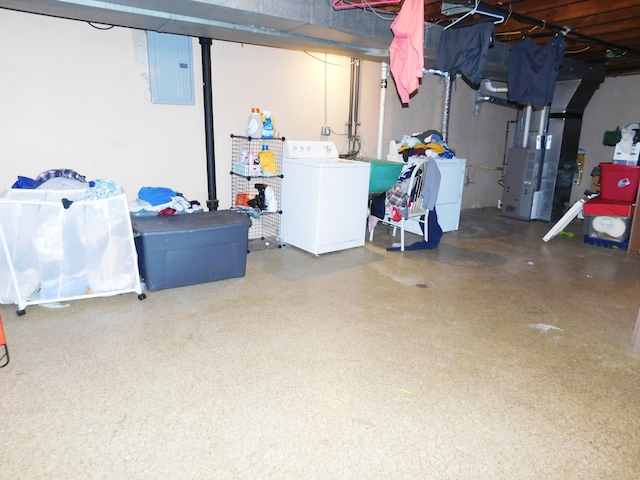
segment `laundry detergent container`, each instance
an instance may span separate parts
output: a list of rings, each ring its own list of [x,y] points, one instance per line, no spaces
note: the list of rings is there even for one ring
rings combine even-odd
[[[627,202],[634,202],[638,191],[638,186],[640,182],[640,167],[615,164],[611,163],[600,163],[600,197],[604,200],[613,200]]]
[[[153,291],[244,276],[246,271],[246,257],[248,249],[248,231],[252,221],[245,213],[228,210],[149,217],[132,217],[132,224],[138,256],[140,274],[144,281],[148,290]]]

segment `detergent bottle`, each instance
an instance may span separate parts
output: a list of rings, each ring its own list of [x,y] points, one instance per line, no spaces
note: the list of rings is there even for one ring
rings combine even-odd
[[[262,145],[262,151],[257,155],[260,161],[260,165],[263,172],[263,174],[270,174],[277,175],[277,168],[274,153],[269,150],[269,145]]]
[[[275,122],[272,116],[270,111],[264,111],[262,115],[263,126],[262,127],[263,131],[262,132],[262,138],[275,138]]]
[[[251,113],[247,120],[246,129],[246,137],[258,138],[262,137],[263,133],[263,122],[261,114],[259,108],[251,108]]]

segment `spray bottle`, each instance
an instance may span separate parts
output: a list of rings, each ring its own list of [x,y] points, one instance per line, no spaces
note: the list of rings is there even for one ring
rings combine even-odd
[[[262,138],[275,138],[275,122],[271,115],[271,111],[264,111],[262,115],[263,126],[262,127],[263,129],[262,134]]]

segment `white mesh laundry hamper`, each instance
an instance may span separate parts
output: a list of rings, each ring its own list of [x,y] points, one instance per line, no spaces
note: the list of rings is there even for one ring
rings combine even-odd
[[[84,198],[85,190],[45,190],[12,189],[4,192],[0,197],[0,303],[18,304],[18,315],[24,314],[27,305],[98,296],[107,296],[136,291],[139,299],[145,298],[141,288],[136,252],[126,196],[122,194],[102,199],[88,200]]]

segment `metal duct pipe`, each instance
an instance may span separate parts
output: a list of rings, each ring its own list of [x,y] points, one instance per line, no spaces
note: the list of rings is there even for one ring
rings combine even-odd
[[[546,125],[549,108],[549,106],[544,106],[541,112],[540,111],[539,128],[539,133],[538,133],[540,137],[544,136],[546,132]]]
[[[525,112],[525,121],[524,125],[523,134],[522,148],[524,149],[528,148],[528,140],[531,120],[532,110],[532,105],[527,105]]]
[[[446,83],[445,92],[444,106],[443,110],[442,129],[442,134],[443,140],[446,144],[448,142],[448,138],[449,120],[450,114],[451,94],[451,90],[452,80],[449,73],[445,72],[444,78]]]
[[[381,65],[381,84],[380,101],[379,116],[378,137],[378,141],[376,154],[378,159],[382,159],[382,146],[383,132],[386,97],[387,81],[389,69],[389,65],[384,62]]]
[[[218,209],[219,202],[217,198],[216,185],[213,120],[212,84],[211,67],[211,49],[212,39],[200,37],[199,42],[201,46],[202,65],[203,75],[204,112],[207,171],[208,193],[207,207],[210,211]]]
[[[434,69],[423,69],[423,75],[427,74],[431,74],[438,75],[443,77],[445,81],[445,95],[443,108],[442,127],[442,137],[444,142],[446,143],[448,138],[449,118],[450,114],[451,94],[451,88],[452,80],[449,72],[444,72],[440,70]]]

